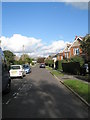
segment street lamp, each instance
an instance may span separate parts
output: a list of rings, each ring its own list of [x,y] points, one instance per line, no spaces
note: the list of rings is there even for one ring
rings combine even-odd
[[[1,46],[1,39],[0,41],[0,48]]]
[[[22,48],[23,46],[23,50],[22,53],[23,51],[22,58],[23,62],[24,60],[24,50],[25,46],[23,44]]]

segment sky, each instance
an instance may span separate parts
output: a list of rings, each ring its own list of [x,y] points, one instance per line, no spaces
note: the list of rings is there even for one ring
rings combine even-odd
[[[0,39],[2,42],[2,49],[5,50],[10,50],[16,54],[17,55],[21,55],[23,50],[23,47],[22,47],[24,44],[24,52],[29,54],[31,57],[48,56],[48,55],[60,52],[60,50],[64,49],[67,43],[73,42],[75,38],[75,36],[85,36],[88,32],[88,8],[87,3],[65,2],[2,2],[2,35],[0,38]]]

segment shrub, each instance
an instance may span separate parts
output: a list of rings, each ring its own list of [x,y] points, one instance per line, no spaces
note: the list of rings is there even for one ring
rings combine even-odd
[[[62,70],[62,63],[67,63],[67,60],[59,60],[61,61],[56,61],[55,66],[56,66],[55,69]]]
[[[54,61],[52,60],[46,60],[45,63],[47,65],[50,67],[54,67]]]
[[[31,64],[34,65],[33,61]]]
[[[74,74],[80,74],[80,66],[79,62],[70,62],[66,63],[62,63],[62,66],[63,72]]]
[[[89,72],[90,75],[90,62],[88,62]]]
[[[79,62],[80,66],[81,67],[82,67],[84,63],[84,59],[80,56],[75,56],[70,58],[70,62]]]

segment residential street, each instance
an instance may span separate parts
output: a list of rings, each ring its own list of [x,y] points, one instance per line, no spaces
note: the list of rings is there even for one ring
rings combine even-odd
[[[2,112],[3,118],[88,118],[88,109],[86,105],[80,100],[70,91],[56,79],[49,73],[49,71],[43,68],[39,68],[39,65],[34,66],[36,67],[32,67],[32,72],[22,79],[16,78],[18,79],[12,79],[12,86],[11,91],[9,94],[3,95],[3,99]]]

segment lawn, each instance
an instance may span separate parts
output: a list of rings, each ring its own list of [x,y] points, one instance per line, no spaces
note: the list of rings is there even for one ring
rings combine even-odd
[[[56,76],[64,76],[64,74],[56,70],[52,70],[51,73]]]
[[[46,65],[46,69],[51,70],[52,70],[52,68],[47,66]]]
[[[46,69],[50,70],[51,73],[56,76],[64,76],[64,74],[58,71],[53,69],[50,67],[46,67]]]
[[[84,83],[83,81],[77,80],[73,80],[69,79],[71,80],[65,80],[64,83],[70,87],[82,97],[89,103],[90,103],[90,84]]]

